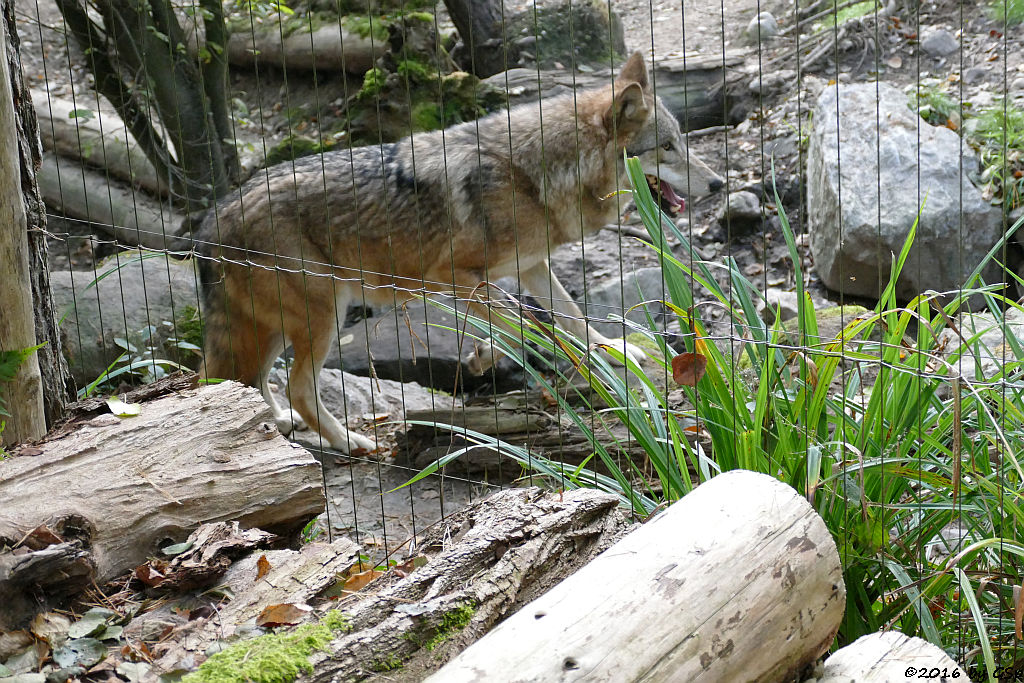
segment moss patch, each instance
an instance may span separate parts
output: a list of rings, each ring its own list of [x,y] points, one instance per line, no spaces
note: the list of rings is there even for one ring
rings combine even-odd
[[[461,605],[443,615],[441,623],[437,628],[435,634],[424,643],[424,647],[428,650],[432,650],[456,633],[461,632],[470,622],[475,612],[474,608],[468,605]]]
[[[182,683],[287,683],[294,680],[300,673],[311,673],[313,669],[308,657],[314,652],[326,650],[328,645],[337,633],[348,629],[347,621],[338,610],[330,610],[318,624],[304,624],[289,632],[272,633],[234,644],[207,659],[198,670],[182,678]]]

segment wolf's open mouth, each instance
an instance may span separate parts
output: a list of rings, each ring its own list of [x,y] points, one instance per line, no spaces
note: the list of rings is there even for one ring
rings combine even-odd
[[[645,177],[651,189],[652,193],[656,198],[660,198],[661,207],[673,215],[678,215],[685,207],[685,201],[677,194],[669,183],[651,174],[646,174]]]

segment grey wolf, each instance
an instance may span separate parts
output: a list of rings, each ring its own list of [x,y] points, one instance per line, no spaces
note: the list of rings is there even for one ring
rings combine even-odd
[[[622,153],[638,156],[665,202],[678,208],[683,203],[676,191],[698,194],[719,188],[722,179],[688,152],[676,120],[653,93],[644,59],[636,52],[609,87],[555,97],[442,130],[416,135],[391,144],[334,151],[272,166],[250,180],[203,219],[198,234],[205,334],[203,377],[235,379],[260,388],[284,434],[301,419],[341,452],[376,448],[370,438],[348,431],[321,403],[315,383],[350,301],[395,305],[412,292],[443,292],[470,299],[480,284],[511,275],[570,332],[593,343],[613,345],[635,360],[644,352],[622,340],[614,341],[594,331],[548,267],[548,251],[616,220],[622,201],[616,191],[626,186]],[[267,385],[268,371],[289,343],[295,349],[288,390],[292,411],[279,407]],[[500,353],[489,343],[476,345],[467,362],[472,372],[484,372]],[[476,299],[469,304],[479,311],[484,304]]]

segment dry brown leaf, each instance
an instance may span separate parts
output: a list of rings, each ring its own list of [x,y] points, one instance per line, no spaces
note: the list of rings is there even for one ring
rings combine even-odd
[[[706,370],[707,362],[707,357],[699,353],[684,352],[676,356],[672,360],[673,379],[677,384],[694,387],[704,375]]]
[[[343,591],[348,592],[357,592],[361,590],[386,572],[370,569],[365,571],[349,575],[343,586]]]
[[[137,567],[134,573],[135,577],[144,584],[149,587],[155,587],[160,585],[168,578],[161,572],[153,567],[151,563],[147,563]]]
[[[267,559],[265,555],[261,555],[257,562],[257,575],[256,579],[257,581],[263,578],[269,572],[271,568],[271,564]]]
[[[267,606],[257,617],[257,625],[264,627],[273,627],[285,625],[293,625],[301,622],[312,610],[310,606],[300,603],[282,603]]]

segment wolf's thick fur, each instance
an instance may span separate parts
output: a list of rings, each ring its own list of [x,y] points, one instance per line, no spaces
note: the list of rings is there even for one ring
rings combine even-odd
[[[274,166],[250,180],[204,219],[199,234],[204,294],[205,347],[203,377],[236,379],[261,388],[283,432],[298,418],[278,407],[266,384],[274,360],[291,344],[295,350],[289,389],[291,404],[301,418],[342,452],[376,447],[368,438],[350,432],[322,406],[314,381],[337,335],[349,301],[395,303],[395,289],[444,291],[466,297],[481,283],[512,275],[571,332],[597,343],[612,343],[587,325],[581,312],[548,268],[548,250],[616,220],[620,205],[614,191],[624,187],[622,152],[640,156],[646,171],[692,195],[722,183],[714,173],[687,153],[677,122],[653,94],[640,53],[630,58],[612,87],[553,98],[440,131],[416,135],[393,144],[331,152]],[[478,373],[492,364],[495,350],[487,344],[469,361]],[[641,352],[620,340],[617,346],[632,356]]]

